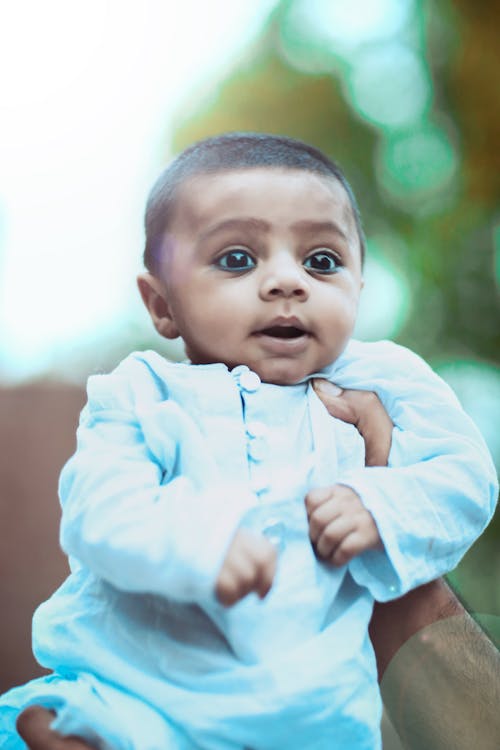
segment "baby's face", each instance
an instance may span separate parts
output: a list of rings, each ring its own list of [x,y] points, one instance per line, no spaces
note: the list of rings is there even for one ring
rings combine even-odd
[[[259,374],[263,381],[279,384],[293,384],[330,363],[341,353],[353,331],[362,283],[362,275],[359,240],[349,200],[342,186],[336,180],[300,170],[256,168],[198,176],[186,182],[180,189],[175,216],[165,239],[160,279],[164,285],[169,311],[177,331],[184,339],[189,358],[196,364],[223,362],[229,367],[244,364]]]

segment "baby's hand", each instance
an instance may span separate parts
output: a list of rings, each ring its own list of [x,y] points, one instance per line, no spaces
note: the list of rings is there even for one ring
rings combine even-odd
[[[225,606],[232,606],[251,592],[256,592],[260,598],[264,598],[271,588],[276,570],[277,556],[276,549],[265,537],[245,529],[239,529],[236,533],[229,548],[219,573],[216,583],[215,592],[218,600]]]
[[[365,550],[380,547],[382,543],[378,530],[372,515],[364,506],[358,494],[349,487],[340,484],[331,487],[316,489],[309,492],[305,500],[309,526],[309,535],[317,553],[320,558],[335,565],[343,565]]]

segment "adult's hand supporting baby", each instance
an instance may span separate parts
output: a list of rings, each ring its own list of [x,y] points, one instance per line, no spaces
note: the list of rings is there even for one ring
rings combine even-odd
[[[245,529],[239,529],[233,538],[217,578],[215,592],[218,600],[225,606],[231,606],[235,604],[251,592],[257,593],[261,599],[265,597],[271,588],[276,570],[277,558],[276,550],[269,540],[263,536]]]
[[[50,724],[54,718],[54,713],[40,706],[30,706],[22,712],[17,721],[17,729],[20,735],[30,750],[93,750],[93,746],[89,745],[83,740],[74,736],[64,736],[50,729]]]
[[[335,417],[355,426],[365,441],[365,466],[386,466],[391,446],[393,423],[375,392],[359,390],[343,390],[334,384],[324,379],[314,379],[313,384],[314,390],[330,414]]]

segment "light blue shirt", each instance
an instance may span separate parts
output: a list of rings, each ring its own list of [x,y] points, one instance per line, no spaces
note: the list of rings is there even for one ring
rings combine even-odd
[[[64,733],[77,733],[110,748],[197,750],[368,749],[379,748],[380,701],[374,656],[367,630],[374,600],[387,601],[452,569],[491,518],[496,499],[496,476],[484,442],[448,387],[415,355],[387,341],[369,345],[352,341],[340,359],[321,374],[342,387],[376,390],[395,424],[389,467],[364,468],[364,444],[354,427],[330,418],[308,382],[286,387],[263,383],[244,366],[229,372],[224,365],[195,366],[169,363],[154,352],[132,354],[112,373],[89,378],[88,401],[80,420],[77,451],[61,473],[60,492],[63,509],[61,542],[70,559],[72,575],[34,617],[34,649],[38,660],[56,674],[7,693],[0,706],[0,738],[9,750],[24,746],[9,733],[16,710],[30,702],[41,702],[59,711],[54,726]],[[341,569],[319,563],[309,542],[304,497],[309,489],[339,482],[353,487],[374,516],[385,548],[363,553]],[[263,602],[251,594],[233,608],[223,608],[214,598],[214,583],[232,537],[240,525],[265,534],[280,551],[274,587]]]

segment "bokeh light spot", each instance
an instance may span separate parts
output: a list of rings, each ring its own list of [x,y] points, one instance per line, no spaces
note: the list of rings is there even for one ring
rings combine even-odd
[[[429,73],[422,59],[409,47],[397,41],[386,45],[369,48],[359,53],[348,76],[347,85],[353,105],[365,119],[381,127],[396,128],[405,128],[425,115],[430,106],[432,97],[432,87]]]
[[[407,19],[413,4],[412,0],[351,0],[351,2],[332,2],[332,0],[297,0],[292,5],[289,12],[289,20],[299,28],[306,28],[310,34],[318,38],[327,38],[340,47],[350,47],[372,41],[387,39],[400,31]]]
[[[424,199],[432,201],[448,188],[456,173],[458,160],[454,146],[445,131],[427,122],[414,130],[396,134],[383,140],[379,152],[378,177],[383,187],[393,201],[403,207],[426,209],[429,204]]]
[[[402,328],[408,318],[411,298],[409,285],[404,277],[380,252],[370,240],[364,272],[365,284],[361,297],[359,312],[354,335],[364,340],[375,340],[395,337]]]

